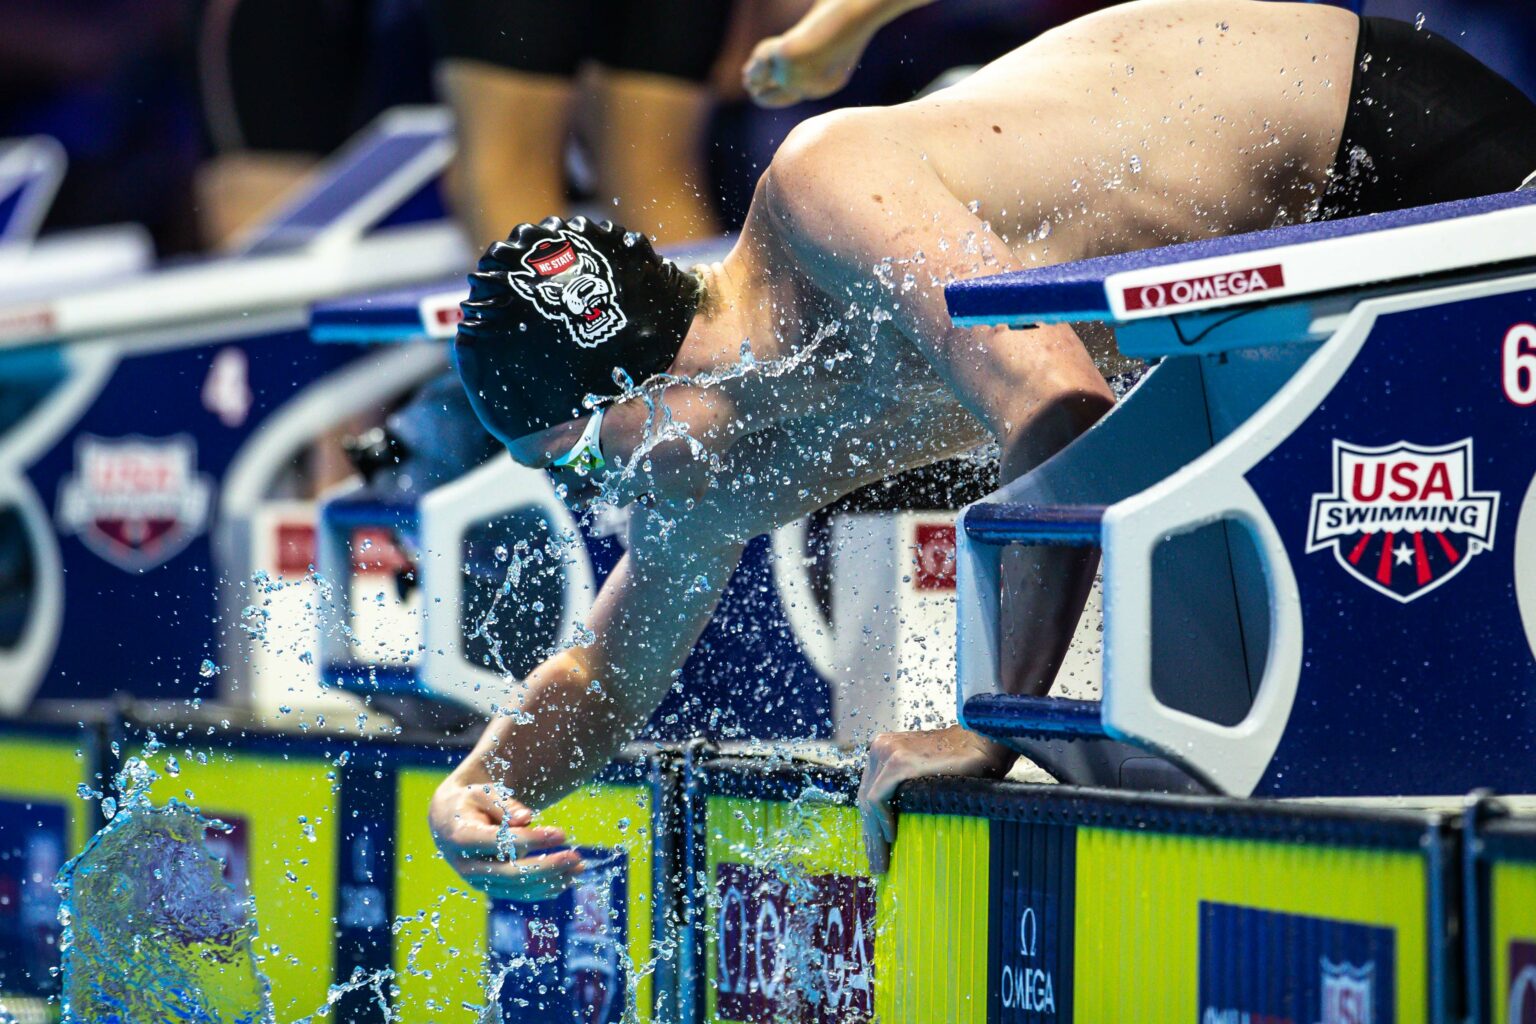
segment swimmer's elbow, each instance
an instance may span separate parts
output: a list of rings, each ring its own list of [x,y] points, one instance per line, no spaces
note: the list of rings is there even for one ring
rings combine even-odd
[[[706,458],[682,441],[671,441],[658,446],[646,456],[648,492],[654,501],[662,505],[685,509],[703,499],[709,489],[712,471]]]

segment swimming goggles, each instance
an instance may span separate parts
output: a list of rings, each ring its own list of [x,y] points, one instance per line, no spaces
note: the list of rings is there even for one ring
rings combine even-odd
[[[603,469],[607,464],[601,452],[600,434],[605,408],[599,407],[592,414],[587,425],[576,443],[569,452],[554,461],[552,467],[563,470],[570,469],[582,477]]]

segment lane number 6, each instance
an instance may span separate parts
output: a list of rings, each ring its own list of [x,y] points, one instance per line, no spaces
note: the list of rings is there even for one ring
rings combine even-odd
[[[1536,406],[1536,325],[1521,323],[1511,327],[1504,337],[1502,382],[1505,394],[1509,401],[1519,406]]]

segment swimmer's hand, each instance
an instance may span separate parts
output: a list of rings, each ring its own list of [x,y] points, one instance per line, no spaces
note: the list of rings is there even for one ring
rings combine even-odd
[[[884,873],[889,867],[891,845],[896,839],[896,819],[890,804],[900,784],[915,778],[945,776],[1001,778],[1008,772],[1017,757],[1012,751],[958,725],[943,729],[878,735],[871,744],[869,758],[858,794],[858,807],[863,824],[866,849],[872,871]]]
[[[827,97],[846,85],[868,43],[878,29],[900,14],[929,0],[817,0],[808,13],[788,32],[759,42],[743,69],[743,83],[755,102],[764,107],[785,107],[804,100]]]
[[[580,853],[567,848],[548,852],[566,842],[563,831],[557,828],[532,826],[533,812],[490,782],[470,778],[461,766],[439,785],[429,806],[429,823],[436,842],[446,861],[471,885],[494,898],[527,901],[546,899],[559,894],[584,867]]]

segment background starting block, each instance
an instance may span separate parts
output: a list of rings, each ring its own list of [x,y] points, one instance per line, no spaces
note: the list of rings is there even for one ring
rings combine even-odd
[[[29,238],[62,170],[58,149],[29,139],[0,153],[0,471],[0,711],[19,714],[39,700],[103,698],[114,693],[165,698],[215,693],[276,709],[316,690],[304,640],[289,625],[304,615],[304,585],[276,587],[284,567],[303,577],[314,556],[307,454],[317,443],[442,367],[441,353],[373,353],[315,348],[307,340],[307,307],[318,299],[445,274],[469,259],[462,234],[443,214],[435,184],[452,151],[449,117],[437,108],[403,108],[387,113],[312,177],[234,253],[146,269],[138,229]],[[241,629],[243,609],[262,610],[273,594],[278,633]],[[13,279],[8,260],[28,270]]]
[[[1344,221],[1291,227],[959,283],[949,289],[950,312],[961,326],[1095,320],[1115,324],[1122,353],[1159,362],[1104,420],[1047,463],[964,513],[958,541],[960,703],[966,724],[1022,746],[1026,737],[1046,735],[1126,741],[1166,757],[1203,786],[1238,795],[1448,794],[1483,786],[1527,792],[1536,734],[1536,233],[1536,193],[1520,192]],[[1098,546],[1103,550],[1105,645],[1101,702],[1008,696],[999,692],[999,551],[1011,544]]]

